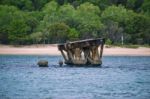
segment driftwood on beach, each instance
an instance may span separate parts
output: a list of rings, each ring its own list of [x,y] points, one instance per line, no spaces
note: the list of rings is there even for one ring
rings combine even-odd
[[[64,59],[66,64],[71,65],[100,65],[102,64],[101,57],[102,59],[103,48],[105,41],[104,39],[100,38],[96,39],[89,39],[77,41],[65,43],[64,44],[60,44],[59,43],[58,48],[62,55]]]

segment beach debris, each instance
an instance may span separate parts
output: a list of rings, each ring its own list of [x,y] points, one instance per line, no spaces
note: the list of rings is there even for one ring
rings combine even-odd
[[[63,64],[63,61],[61,60],[59,60],[59,62],[60,68]]]
[[[38,67],[48,67],[48,61],[46,60],[40,60],[40,62],[39,60],[37,64],[40,66]]]

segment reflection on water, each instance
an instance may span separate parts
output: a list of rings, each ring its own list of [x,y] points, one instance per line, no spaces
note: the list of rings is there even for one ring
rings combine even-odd
[[[0,58],[0,99],[17,99],[15,98],[22,99],[150,99],[150,57],[138,57],[116,56],[111,56],[103,57],[103,63],[102,67],[95,68],[89,67],[70,67],[66,66],[62,67],[59,67],[58,62],[62,57],[58,56],[23,56],[1,55]],[[41,68],[36,65],[37,61],[43,59],[49,61],[49,68]]]

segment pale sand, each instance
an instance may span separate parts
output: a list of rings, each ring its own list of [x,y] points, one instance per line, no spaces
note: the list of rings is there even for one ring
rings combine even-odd
[[[40,45],[28,46],[16,47],[4,45],[0,45],[0,55],[60,55],[62,54],[58,51],[57,46],[58,45]],[[118,47],[106,48],[104,46],[103,56],[150,56],[150,48],[141,47],[136,49],[128,48],[122,48]]]

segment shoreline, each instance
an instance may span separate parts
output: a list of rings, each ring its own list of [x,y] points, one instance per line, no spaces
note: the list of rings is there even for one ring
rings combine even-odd
[[[0,45],[0,55],[41,55],[56,56],[60,56],[61,54],[59,50],[58,52],[57,45],[55,44],[48,44],[46,45],[36,45],[22,46],[16,47],[9,45]],[[150,48],[143,47],[135,48],[130,48],[114,47],[108,48],[104,47],[103,54],[103,56],[150,56]]]

